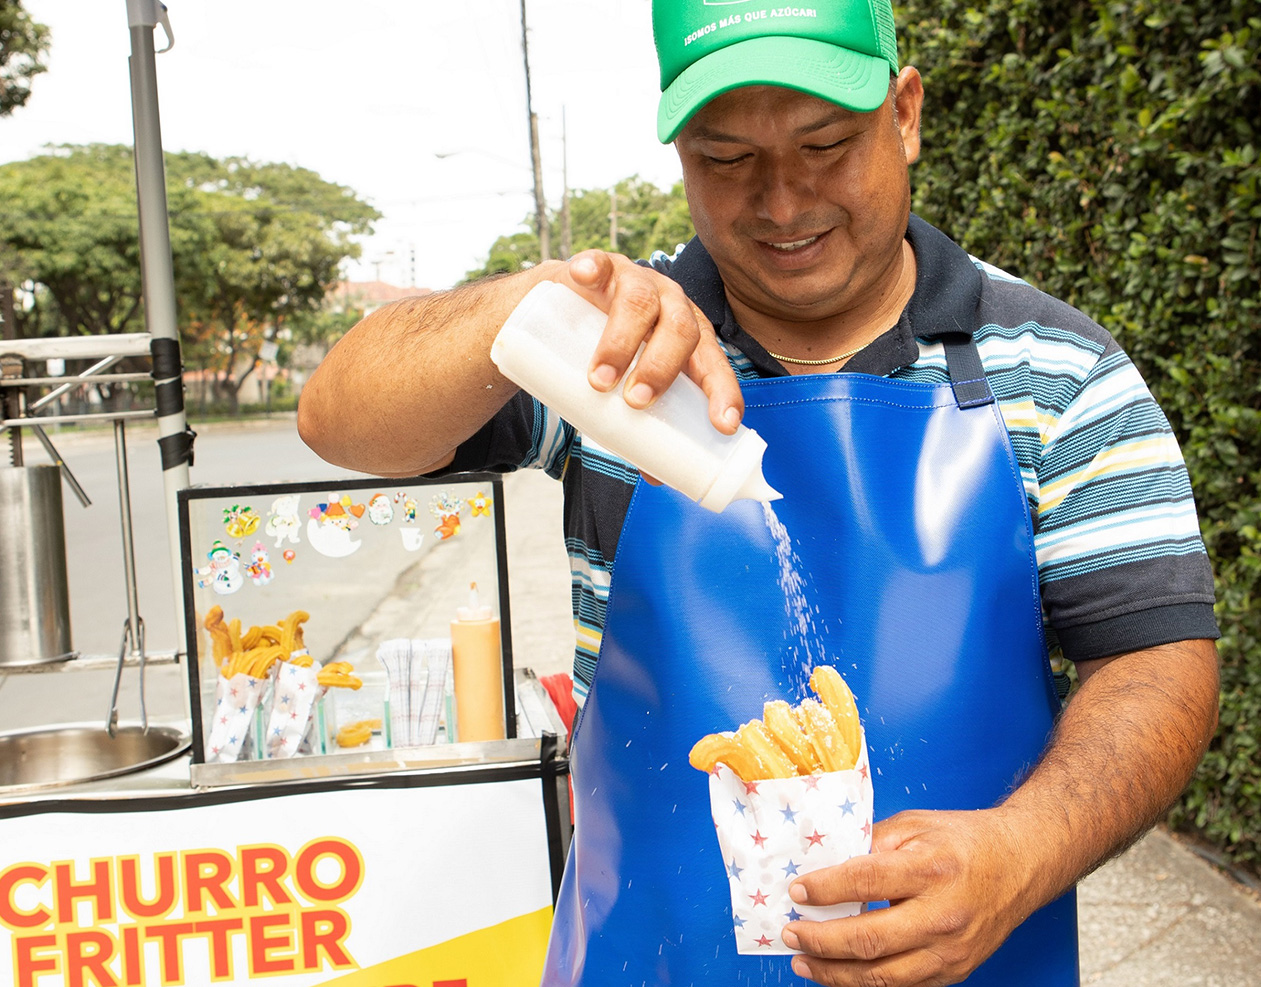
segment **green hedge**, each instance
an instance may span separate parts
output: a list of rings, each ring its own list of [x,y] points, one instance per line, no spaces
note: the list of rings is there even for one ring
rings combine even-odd
[[[1254,870],[1261,864],[1261,428],[1261,263],[1257,109],[1261,104],[1261,9],[1255,0],[1171,0],[1128,2],[935,0],[900,4],[904,63],[917,65],[925,79],[924,151],[912,174],[916,210],[976,254],[1077,305],[1111,331],[1140,367],[1182,441],[1217,579],[1222,685],[1221,725],[1208,755],[1170,820],[1176,826],[1196,831]]]

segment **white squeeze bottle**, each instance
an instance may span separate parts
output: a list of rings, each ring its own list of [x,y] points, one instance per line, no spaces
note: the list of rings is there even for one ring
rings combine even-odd
[[[604,448],[718,514],[737,498],[767,502],[782,497],[766,481],[761,471],[766,442],[753,430],[741,425],[733,436],[720,433],[709,420],[707,398],[695,382],[681,374],[648,409],[635,409],[625,403],[620,385],[605,393],[592,387],[586,374],[608,315],[563,284],[545,280],[533,288],[514,309],[493,342],[489,355],[499,371]]]

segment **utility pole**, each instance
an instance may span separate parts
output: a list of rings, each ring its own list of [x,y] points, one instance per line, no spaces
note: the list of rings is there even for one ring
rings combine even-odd
[[[550,230],[546,212],[546,201],[544,196],[541,169],[537,117],[532,108],[532,100],[528,48],[526,4],[524,0],[520,0],[522,48],[525,76],[526,106],[528,117],[535,200],[537,232],[539,239],[541,261],[550,260]]]
[[[563,188],[561,211],[561,259],[568,259],[572,254],[571,223],[569,203],[569,189],[567,173],[567,129],[565,109],[562,106],[562,166]]]

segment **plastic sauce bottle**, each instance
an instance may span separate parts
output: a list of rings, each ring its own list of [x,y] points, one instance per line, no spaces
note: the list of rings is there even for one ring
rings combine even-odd
[[[457,608],[457,615],[450,625],[452,648],[457,740],[461,742],[505,739],[500,623],[488,606],[480,604],[476,583],[471,583],[469,606]]]
[[[681,374],[648,409],[634,409],[625,403],[619,386],[608,392],[596,391],[588,381],[587,370],[608,316],[564,284],[546,281],[534,287],[515,308],[493,342],[489,355],[502,374],[559,414],[594,442],[718,514],[737,498],[768,502],[782,497],[762,476],[762,460],[767,443],[753,430],[741,425],[734,435],[721,434],[708,419],[708,400],[698,385]]]

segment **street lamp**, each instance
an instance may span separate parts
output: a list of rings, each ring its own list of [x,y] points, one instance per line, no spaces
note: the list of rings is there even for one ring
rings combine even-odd
[[[550,241],[550,227],[546,213],[546,207],[539,170],[540,164],[536,146],[533,146],[533,166],[536,224],[539,232],[540,260],[546,261],[551,258]],[[446,151],[432,152],[435,158],[444,160],[463,154],[476,154],[500,164],[514,168],[524,168],[521,163],[479,148],[460,148]],[[563,208],[567,214],[568,202],[567,178]],[[532,134],[532,145],[537,142],[537,125]],[[562,246],[564,256],[568,257],[568,248]],[[562,217],[562,225],[567,221],[567,215]],[[561,237],[565,240],[565,232]]]
[[[519,162],[490,152],[480,148],[459,148],[450,150],[433,153],[433,157],[443,160],[464,154],[475,154],[483,156],[493,161],[515,168],[521,168],[525,167]]]

